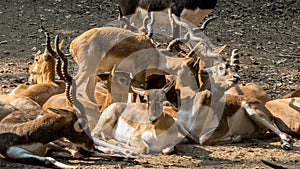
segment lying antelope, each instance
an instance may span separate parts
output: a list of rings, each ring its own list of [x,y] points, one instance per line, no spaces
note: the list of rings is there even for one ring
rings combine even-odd
[[[242,85],[242,84],[235,85],[226,91],[225,94],[238,95],[240,95],[257,99],[262,102],[263,106],[266,102],[270,101],[270,97],[268,95],[259,85],[252,83],[247,83],[246,85]],[[232,51],[232,52],[230,64],[233,65],[232,69],[237,69],[234,71],[239,71],[240,68],[239,63],[239,57],[235,50]]]
[[[60,64],[55,64],[57,63],[55,57],[56,53],[51,47],[49,33],[45,31],[46,41],[46,47],[43,53],[38,54],[35,56],[34,63],[30,66],[29,70],[30,74],[29,81],[33,82],[38,84],[29,85],[21,84],[16,87],[9,95],[0,96],[0,100],[4,101],[7,103],[9,103],[16,98],[22,97],[26,97],[30,98],[35,101],[42,106],[51,96],[56,94],[63,93],[65,88],[65,83],[59,80],[55,80],[56,68],[59,75],[62,76],[60,72]],[[59,44],[59,48],[62,48],[63,41]]]
[[[244,96],[240,96],[227,94],[224,95],[225,90],[234,85],[238,79],[235,72],[231,68],[231,66],[227,66],[223,63],[220,64],[213,67],[203,69],[201,72],[205,72],[210,74],[209,80],[207,82],[207,87],[202,88],[203,91],[198,92],[190,91],[191,97],[182,98],[182,107],[178,112],[178,123],[182,131],[196,141],[203,144],[231,143],[240,141],[245,138],[256,138],[266,134],[266,130],[270,130],[277,134],[281,139],[282,145],[285,149],[291,149],[290,136],[284,133],[274,126],[274,118],[265,106],[258,100]],[[208,88],[211,92],[207,91]],[[220,97],[225,96],[223,99]]]
[[[113,103],[106,109],[105,109],[92,133],[94,139],[96,144],[107,146],[99,141],[108,141],[112,139],[122,143],[129,147],[131,155],[141,154],[158,153],[162,152],[165,154],[171,153],[174,149],[178,134],[176,125],[173,117],[166,113],[168,111],[173,111],[163,106],[163,102],[165,94],[174,84],[176,80],[173,80],[161,89],[157,89],[143,90],[132,87],[133,91],[149,99],[147,103]],[[126,153],[122,149],[121,152]]]
[[[46,165],[52,165],[59,168],[77,168],[74,166],[68,165],[57,161],[51,157],[44,157],[49,149],[57,147],[50,143],[50,142],[58,139],[64,137],[83,149],[89,152],[93,152],[94,143],[90,136],[90,132],[84,124],[79,122],[85,119],[83,116],[79,116],[84,112],[77,112],[82,110],[80,103],[77,100],[74,104],[74,110],[52,109],[37,111],[34,109],[24,111],[16,109],[0,121],[0,143],[1,141],[0,153],[7,158],[18,160],[24,160],[31,159],[39,161]],[[76,93],[76,86],[73,86],[73,93]],[[76,100],[76,98],[73,94],[73,99]]]
[[[43,53],[39,51],[35,56],[33,64],[30,66],[29,70],[30,76],[28,80],[32,83],[35,84],[45,84],[51,82],[55,82],[55,79],[56,71],[61,80],[62,78],[62,74],[60,68],[61,64],[60,59],[56,58],[56,54],[55,49],[53,49],[50,38],[49,33],[42,27],[44,33],[46,38],[46,45],[45,49]],[[61,48],[63,44],[64,41],[60,41],[59,48]]]

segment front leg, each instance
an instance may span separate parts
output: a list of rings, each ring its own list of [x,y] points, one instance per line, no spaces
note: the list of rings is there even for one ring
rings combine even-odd
[[[179,25],[177,25],[173,19],[171,10],[171,8],[168,12],[170,24],[171,26],[172,38],[180,38],[180,29]]]
[[[150,148],[148,144],[142,139],[134,138],[132,137],[130,140],[130,145],[135,147],[137,149],[137,153],[140,154],[149,154],[150,152]]]

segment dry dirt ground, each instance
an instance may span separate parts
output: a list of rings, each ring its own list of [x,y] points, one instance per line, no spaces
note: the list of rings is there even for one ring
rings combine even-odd
[[[219,18],[208,26],[205,32],[215,46],[227,44],[228,48],[224,51],[228,53],[235,48],[239,49],[243,68],[241,72],[242,82],[255,82],[262,86],[273,99],[277,98],[288,92],[300,87],[299,79],[300,75],[300,0],[267,0],[263,1],[251,0],[219,0],[214,12]],[[117,18],[118,14],[115,0],[111,1],[107,0],[82,0],[78,1],[68,0],[1,0],[0,5],[0,89],[0,93],[8,93],[18,84],[27,82],[28,68],[33,60],[33,54],[38,49],[43,49],[44,37],[38,30],[40,25],[44,25],[51,33],[52,37],[59,33],[65,40],[65,51],[72,39],[88,29],[101,26]],[[260,160],[269,160],[289,168],[300,168],[300,139],[295,139],[293,150],[287,151],[281,149],[279,139],[275,137],[262,140],[253,139],[237,144],[210,146],[202,146],[193,144],[177,145],[177,154],[168,156],[154,156],[150,158],[144,158],[133,161],[126,161],[92,158],[79,160],[65,159],[60,160],[86,168],[117,168],[121,167],[136,168],[268,168]],[[26,165],[12,162],[2,158],[0,162],[0,168],[10,169],[15,168],[45,168],[40,166]]]

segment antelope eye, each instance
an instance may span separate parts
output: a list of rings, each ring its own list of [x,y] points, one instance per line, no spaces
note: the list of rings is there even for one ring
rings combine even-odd
[[[35,61],[36,62],[40,61],[36,58]]]
[[[122,77],[120,78],[119,79],[120,84],[121,83],[125,83],[126,79]]]

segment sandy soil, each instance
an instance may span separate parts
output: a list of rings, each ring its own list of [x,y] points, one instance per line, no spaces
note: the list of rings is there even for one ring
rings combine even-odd
[[[213,14],[219,16],[217,20],[211,23],[205,32],[215,46],[226,44],[228,48],[224,51],[228,53],[235,48],[239,49],[243,68],[241,72],[242,82],[254,82],[262,86],[273,99],[277,98],[288,92],[300,87],[300,5],[299,0],[267,0],[263,1],[245,0],[220,0]],[[65,0],[20,0],[16,1],[2,0],[0,4],[0,82],[0,93],[8,93],[19,84],[27,82],[28,68],[33,60],[33,54],[38,49],[43,50],[44,35],[38,31],[40,25],[44,25],[53,35],[60,33],[65,40],[65,51],[72,39],[88,29],[101,26],[117,18],[118,14],[116,0],[110,1],[83,0],[79,1]],[[161,155],[129,161],[125,161],[97,158],[75,159],[57,159],[62,161],[77,165],[83,168],[119,168],[123,167],[130,168],[268,168],[260,160],[269,160],[289,168],[299,168],[300,162],[300,139],[295,139],[293,150],[287,151],[281,149],[279,139],[275,137],[261,140],[254,139],[246,140],[241,143],[235,144],[211,146],[202,146],[194,144],[177,145],[177,154],[166,156]],[[15,168],[44,168],[46,167],[20,164],[0,158],[0,168],[10,169]]]

